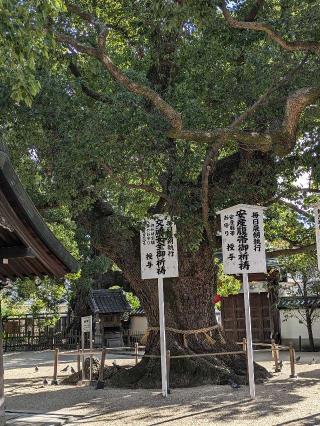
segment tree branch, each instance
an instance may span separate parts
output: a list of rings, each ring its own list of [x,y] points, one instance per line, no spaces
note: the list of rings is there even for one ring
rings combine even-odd
[[[104,172],[109,176],[113,178],[116,182],[130,189],[142,190],[149,193],[153,194],[159,197],[160,198],[164,199],[170,204],[172,204],[172,200],[166,193],[159,191],[150,185],[144,184],[132,184],[127,182],[122,178],[118,176],[116,176],[114,172],[112,167],[109,165],[104,165],[103,168]]]
[[[201,193],[202,215],[204,227],[206,231],[207,237],[210,245],[213,246],[214,239],[213,238],[213,232],[209,220],[209,176],[212,171],[215,157],[216,158],[220,148],[221,148],[221,143],[218,143],[212,147],[207,154],[207,155],[203,164],[202,171],[202,186]]]
[[[314,251],[316,248],[316,244],[311,244],[311,245],[300,247],[284,249],[280,249],[271,251],[266,253],[268,259],[269,258],[273,258],[283,256],[289,256],[297,254],[308,253]]]
[[[296,247],[301,247],[301,242],[296,240],[293,240],[289,238],[285,235],[281,235],[280,234],[279,239],[289,243],[291,246]]]
[[[98,58],[98,52],[97,48],[90,46],[84,44],[79,42],[74,38],[68,35],[67,34],[54,32],[54,36],[57,41],[72,47],[78,52],[86,54],[93,57]]]
[[[230,126],[232,128],[237,127],[257,110],[263,104],[270,99],[270,95],[273,93],[290,80],[303,66],[306,62],[309,55],[309,53],[307,53],[301,62],[292,70],[278,82],[274,84],[250,107],[236,118]]]
[[[226,142],[232,140],[238,140],[243,144],[254,149],[265,151],[269,151],[272,146],[272,139],[271,135],[267,134],[263,134],[255,132],[248,132],[227,127],[228,128],[220,128],[207,131],[197,130],[189,130],[183,129],[180,131],[172,130],[169,132],[169,136],[172,137],[185,140],[189,140],[195,142],[208,142],[212,143],[219,139],[220,140]]]
[[[75,4],[70,4],[72,3],[65,2],[66,7],[68,11],[69,12],[76,15],[86,22],[91,24],[95,24],[98,21],[94,15],[86,11],[83,11],[80,7]]]
[[[267,34],[274,41],[279,45],[286,50],[291,51],[304,51],[316,53],[320,53],[320,43],[313,41],[287,41],[273,29],[270,25],[262,23],[256,22],[251,22],[239,21],[233,18],[227,8],[225,0],[223,0],[221,7],[222,12],[226,21],[230,27],[242,29],[246,29],[263,32]]]
[[[171,128],[168,137],[204,143],[208,142],[212,143],[218,139],[222,142],[237,141],[241,147],[248,150],[273,151],[280,156],[284,156],[292,150],[296,141],[296,136],[299,120],[302,113],[305,108],[320,97],[320,89],[312,87],[300,89],[289,96],[287,100],[284,119],[281,128],[274,132],[266,133],[248,132],[235,129],[231,127],[220,129],[215,129],[211,131],[186,130],[182,128],[182,123],[181,114],[163,99],[159,94],[149,87],[131,80],[116,66],[106,52],[105,45],[107,31],[107,27],[100,24],[101,31],[98,38],[98,48],[88,46],[65,34],[55,34],[56,39],[60,42],[71,46],[79,52],[87,54],[98,59],[109,73],[119,84],[130,92],[142,97],[151,103],[162,115],[169,124]]]
[[[296,188],[296,190],[303,192],[307,192],[319,194],[320,193],[320,189],[306,188]]]
[[[300,118],[302,113],[306,107],[314,102],[320,98],[320,88],[314,87],[307,87],[298,90],[290,95],[287,99],[284,119],[282,125],[282,132],[289,137],[289,146],[291,149],[294,145],[296,140],[296,135]]]
[[[254,4],[249,12],[245,18],[245,21],[254,21],[258,13],[262,7],[265,2],[265,0],[256,0],[255,4]]]
[[[102,23],[95,15],[89,12],[85,11],[84,11],[77,5],[66,2],[66,7],[69,13],[77,15],[79,17],[86,22],[92,25],[97,26],[99,27],[100,31],[105,28],[107,29],[116,31],[122,35],[126,38],[129,39],[130,37],[127,31],[122,27],[117,24],[106,23]]]
[[[172,129],[178,130],[179,131],[182,127],[181,113],[179,113],[170,105],[156,92],[152,89],[139,83],[133,82],[124,74],[120,70],[112,61],[108,55],[103,51],[100,56],[100,59],[102,63],[115,80],[122,86],[126,88],[130,92],[142,97],[151,102],[154,107],[159,110],[170,125]]]
[[[93,90],[83,82],[81,74],[79,69],[75,63],[71,62],[69,65],[69,69],[74,76],[79,80],[80,86],[83,92],[89,97],[93,98],[93,99],[109,105],[113,104],[113,103],[112,99]]]
[[[314,218],[312,214],[300,208],[294,204],[288,201],[281,199],[276,200],[281,204],[282,204],[288,207],[296,212],[301,215],[308,218],[309,219],[313,220]]]
[[[208,131],[185,130],[177,131],[174,130],[169,133],[174,137],[186,140],[191,140],[197,142],[212,142],[217,139],[228,141],[231,139],[236,140],[245,148],[267,152],[273,150],[278,156],[283,156],[289,153],[294,147],[296,140],[299,121],[302,114],[305,108],[320,98],[320,88],[314,87],[306,87],[298,90],[288,96],[286,104],[284,118],[281,127],[276,131],[268,133],[247,132],[230,127]]]
[[[142,97],[151,102],[152,105],[159,110],[170,125],[172,129],[179,131],[182,127],[181,115],[156,92],[152,89],[139,83],[133,82],[115,65],[105,51],[103,47],[106,34],[104,30],[99,36],[99,48],[96,48],[82,44],[73,38],[65,34],[55,33],[55,37],[58,41],[71,46],[77,50],[78,52],[87,54],[100,60],[101,62],[114,79],[122,86],[130,92]]]

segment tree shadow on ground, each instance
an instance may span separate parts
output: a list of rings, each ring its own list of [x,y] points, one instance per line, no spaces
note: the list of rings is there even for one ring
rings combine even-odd
[[[5,381],[6,387],[5,391],[6,395],[10,395],[12,393],[18,393],[20,389],[21,390],[25,388],[29,389],[32,387],[37,388],[41,386],[43,387],[43,379],[42,377],[38,377],[33,379],[31,378],[22,379],[20,378],[19,380],[15,379],[6,379]]]
[[[256,419],[265,418],[268,424],[268,415],[276,416],[296,410],[297,404],[306,399],[298,391],[307,386],[311,393],[316,393],[315,386],[319,386],[319,370],[301,373],[299,379],[277,378],[257,387],[257,400],[251,401],[248,397],[248,388],[244,386],[235,391],[228,386],[205,386],[189,389],[173,389],[172,393],[165,401],[160,394],[159,390],[131,390],[108,388],[98,391],[91,387],[70,387],[50,386],[46,388],[35,390],[34,394],[7,395],[7,408],[31,411],[36,407],[41,412],[66,410],[73,413],[85,413],[90,416],[104,416],[105,422],[118,421],[155,425],[183,422],[189,419],[201,424],[202,420],[210,423],[221,422],[226,423],[246,418],[250,423]],[[312,425],[318,424],[311,415],[310,418],[302,419],[299,424]],[[28,386],[28,380],[22,380],[21,385]],[[294,420],[282,424],[295,425]],[[10,385],[14,385],[13,379]],[[17,387],[21,386],[19,381]]]
[[[277,426],[315,426],[320,424],[320,413],[319,413],[308,416],[300,417],[289,421],[278,423]]]
[[[299,377],[302,378],[311,378],[320,380],[320,368],[318,367],[313,370],[304,372],[299,372]]]

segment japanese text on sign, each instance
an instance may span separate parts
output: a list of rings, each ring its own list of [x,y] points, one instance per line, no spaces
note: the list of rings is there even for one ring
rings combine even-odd
[[[92,316],[88,316],[84,317],[81,317],[81,325],[82,333],[89,332],[91,332],[92,328]]]
[[[266,272],[265,244],[264,240],[263,219],[263,208],[254,206],[242,205],[236,205],[220,212],[221,216],[222,249],[223,255],[224,273],[229,274],[253,273],[260,272]]]
[[[176,228],[171,219],[162,215],[157,215],[152,219],[147,221],[144,231],[140,231],[141,259],[141,273],[142,279],[177,277],[178,273],[177,241],[175,236]]]

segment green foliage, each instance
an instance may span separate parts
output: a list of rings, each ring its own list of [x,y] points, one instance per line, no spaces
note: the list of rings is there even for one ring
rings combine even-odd
[[[3,298],[2,296],[1,307],[1,312],[2,318],[4,318],[10,316],[17,316],[25,314],[27,310],[23,303],[17,303],[17,301],[4,296]]]
[[[310,325],[320,316],[319,310],[317,308],[320,298],[320,273],[318,269],[316,256],[303,254],[301,255],[297,255],[285,260],[284,261],[285,266],[292,279],[294,284],[290,287],[286,287],[286,292],[290,297],[302,299],[305,302],[296,309],[290,310],[285,310],[284,314],[286,318],[294,317],[307,326],[309,321]],[[309,298],[313,297],[314,303],[310,305]],[[310,340],[311,347],[313,345]]]
[[[282,259],[283,264],[289,274],[294,277],[298,274],[300,278],[301,276],[306,282],[313,277],[316,278],[318,274],[317,269],[317,257],[313,254],[299,254]]]
[[[221,262],[218,267],[218,280],[217,293],[223,297],[226,297],[230,295],[238,294],[241,287],[241,284],[239,280],[232,275],[228,275],[224,274],[223,269],[223,265]]]
[[[138,298],[131,292],[125,292],[125,295],[127,300],[130,305],[132,310],[138,309],[140,306],[140,302]]]
[[[285,205],[275,204],[267,211],[265,226],[265,231],[269,246],[271,247],[286,248],[292,246],[297,247],[312,244],[314,241],[314,224],[311,214],[311,218],[303,217],[290,209],[288,209]]]
[[[130,93],[114,81],[97,61],[53,40],[51,30],[71,35],[88,46],[96,44],[96,28],[68,12],[60,0],[43,1],[39,0],[11,1],[1,0],[0,5],[0,78],[1,110],[0,125],[3,141],[8,145],[13,162],[23,183],[52,230],[83,264],[81,277],[70,282],[71,294],[81,289],[85,292],[91,287],[96,273],[107,271],[112,263],[103,256],[105,242],[117,231],[120,240],[133,237],[140,228],[142,219],[158,211],[167,210],[177,221],[179,243],[185,252],[201,250],[205,235],[201,208],[201,177],[203,161],[211,144],[171,140],[166,134],[168,125],[160,114],[145,100]],[[110,26],[107,38],[108,54],[127,76],[156,90],[181,113],[185,128],[204,129],[220,128],[229,125],[234,118],[249,107],[274,84],[299,64],[304,56],[298,52],[286,52],[261,33],[232,29],[227,26],[218,7],[220,1],[192,0],[188,1],[81,0],[74,4],[96,15]],[[232,137],[221,153],[209,177],[209,220],[216,231],[216,210],[239,202],[268,204],[266,231],[269,248],[297,247],[314,241],[311,221],[275,201],[282,196],[306,209],[318,196],[301,197],[296,188],[296,180],[308,172],[311,186],[315,190],[320,184],[319,106],[313,104],[304,115],[300,127],[301,140],[291,154],[282,159],[272,155],[253,153],[246,147],[240,147]],[[319,40],[320,9],[316,1],[288,1],[273,0],[265,3],[258,16],[260,21],[269,23],[289,40]],[[282,119],[285,100],[288,94],[302,87],[320,85],[318,58],[310,54],[304,65],[255,112],[241,127],[246,130],[263,132],[277,127]],[[226,294],[237,291],[239,283],[219,272],[219,291]],[[253,5],[253,1],[230,2],[230,6],[242,19]],[[80,78],[70,73],[70,63],[78,65]],[[103,102],[86,95],[84,86],[89,87]],[[163,192],[170,197],[170,203],[161,201],[155,192]],[[37,293],[29,283],[29,290],[19,292],[25,296]],[[100,204],[112,209],[112,215],[104,215]],[[154,191],[138,190],[134,185],[143,185]]]
[[[223,297],[227,297],[230,295],[234,295],[239,293],[241,286],[241,284],[239,280],[232,275],[228,275],[224,274],[223,269],[223,265],[221,262],[220,264],[218,260],[214,260],[218,266],[217,285],[217,294],[218,294]],[[214,306],[219,310],[221,310],[221,302],[219,302]]]
[[[140,306],[140,302],[137,296],[136,296],[131,292],[124,291],[124,296],[125,294],[126,299],[130,306],[132,310],[138,309]],[[121,287],[116,285],[111,287],[109,288],[111,289],[120,289]]]
[[[36,315],[45,312],[58,315],[59,304],[65,301],[65,299],[67,290],[65,281],[59,281],[48,278],[41,279],[37,278],[35,279],[17,279],[13,285],[7,286],[3,291],[3,298],[7,311],[11,315],[15,314],[15,312],[23,310]],[[15,305],[18,309],[12,309]]]
[[[0,3],[0,47],[1,53],[0,68],[0,72],[4,79],[3,83],[7,85],[11,90],[11,97],[18,103],[22,101],[30,107],[34,98],[40,90],[40,83],[36,76],[37,62],[48,60],[50,45],[50,39],[47,34],[47,28],[48,19],[54,19],[63,8],[63,3],[59,0],[47,0],[25,1],[21,2],[8,0],[2,0]]]

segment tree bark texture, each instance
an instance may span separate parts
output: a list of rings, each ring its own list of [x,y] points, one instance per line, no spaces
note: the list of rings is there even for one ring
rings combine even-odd
[[[167,348],[172,355],[193,354],[239,351],[241,347],[233,342],[227,341],[221,328],[217,325],[214,306],[212,302],[216,293],[215,274],[212,252],[207,243],[203,243],[196,253],[186,252],[183,247],[179,246],[179,278],[164,279],[165,320],[167,328],[174,329],[179,331],[166,330]],[[152,329],[147,336],[145,355],[160,355],[158,301],[157,280],[142,280],[140,273],[140,248],[138,235],[124,240],[120,238],[108,238],[101,242],[101,236],[108,236],[100,228],[96,234],[99,239],[98,249],[103,252],[116,263],[130,283],[133,290],[139,298],[148,320],[148,324]],[[224,384],[231,380],[244,384],[247,379],[246,355],[238,355],[213,356],[177,359],[171,359],[170,386],[175,387],[193,386],[207,383]],[[121,369],[109,379],[109,384],[117,386],[144,387],[160,387],[161,383],[160,366],[160,359],[144,356],[138,365],[130,369]],[[258,381],[268,377],[267,371],[256,364],[256,377]],[[206,333],[200,330],[209,327],[214,328]],[[180,331],[189,331],[189,335],[183,335]]]
[[[281,343],[280,340],[281,333],[280,332],[280,315],[277,306],[279,299],[279,286],[280,274],[278,270],[274,269],[268,273],[267,278],[267,286],[269,299],[269,303],[271,328],[271,339],[274,339],[277,344]]]
[[[310,349],[313,353],[315,351],[315,347],[313,334],[312,325],[312,318],[309,309],[306,309],[306,323],[307,327]]]

